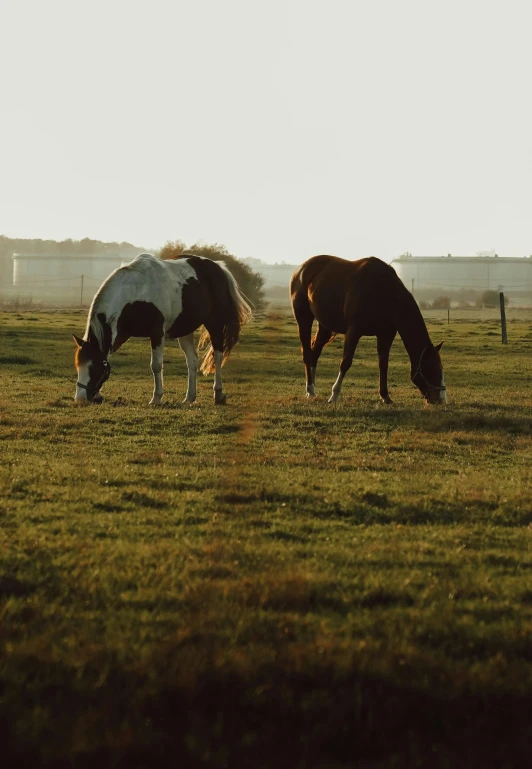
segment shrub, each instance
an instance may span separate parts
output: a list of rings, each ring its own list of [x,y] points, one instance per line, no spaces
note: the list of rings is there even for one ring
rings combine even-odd
[[[500,302],[499,295],[499,291],[495,290],[487,290],[482,293],[479,302],[480,307],[484,307],[491,308],[499,307]],[[505,306],[509,305],[509,299],[505,294],[504,299]]]
[[[449,309],[451,305],[451,301],[450,297],[446,296],[440,296],[433,300],[432,307],[434,309]]]

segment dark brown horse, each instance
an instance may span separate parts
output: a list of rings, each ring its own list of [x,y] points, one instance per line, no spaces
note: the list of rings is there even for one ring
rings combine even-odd
[[[315,396],[315,374],[317,363],[323,348],[337,333],[345,335],[340,371],[334,384],[329,402],[337,402],[343,379],[351,366],[356,348],[361,336],[376,336],[380,376],[380,396],[385,403],[391,403],[387,380],[389,352],[397,331],[401,337],[411,362],[411,379],[429,403],[446,403],[446,389],[439,352],[442,344],[432,345],[423,317],[414,298],[389,265],[374,257],[367,258],[352,262],[334,256],[320,255],[311,258],[301,265],[291,278],[290,289],[292,307],[298,325],[306,374],[306,392],[309,397]],[[318,329],[311,343],[312,324],[317,319]]]

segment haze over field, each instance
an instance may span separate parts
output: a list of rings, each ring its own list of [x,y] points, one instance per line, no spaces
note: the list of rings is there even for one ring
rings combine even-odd
[[[444,4],[418,0],[342,1],[289,0],[253,3],[242,0],[148,3],[117,0],[80,5],[63,0],[33,1],[4,0],[0,6],[2,115],[0,131],[0,234],[21,238],[128,240],[155,249],[170,239],[224,243],[234,255],[295,264],[314,253],[329,252],[355,259],[372,253],[388,260],[407,250],[415,254],[471,254],[494,247],[500,255],[521,256],[532,253],[532,164],[529,93],[531,6],[526,0],[451,0]]]

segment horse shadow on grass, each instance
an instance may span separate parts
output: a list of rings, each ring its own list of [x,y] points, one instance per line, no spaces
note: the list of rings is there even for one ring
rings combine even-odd
[[[230,512],[236,507],[240,509],[262,507],[266,510],[281,507],[288,520],[294,511],[302,518],[306,515],[312,520],[342,520],[353,526],[390,525],[422,526],[433,525],[449,525],[483,523],[489,518],[490,524],[508,528],[528,526],[532,521],[532,508],[526,504],[522,508],[502,509],[496,501],[477,499],[468,499],[466,503],[449,500],[421,500],[419,504],[402,504],[391,499],[385,494],[366,492],[352,496],[348,503],[328,502],[310,494],[284,493],[262,489],[258,492],[230,491],[216,495],[216,502]],[[269,535],[281,540],[286,535],[278,528]],[[294,535],[288,533],[287,539]]]
[[[517,435],[532,435],[532,418],[523,415],[523,407],[518,404],[497,404],[474,402],[463,407],[401,407],[394,404],[390,406],[379,403],[372,407],[365,405],[355,406],[345,403],[335,408],[314,401],[309,409],[309,404],[290,406],[288,411],[311,429],[315,420],[317,427],[338,429],[343,424],[350,429],[359,424],[361,430],[370,428],[386,430],[406,428],[429,432],[476,430]],[[283,419],[277,415],[276,420]],[[320,404],[322,408],[317,409]]]

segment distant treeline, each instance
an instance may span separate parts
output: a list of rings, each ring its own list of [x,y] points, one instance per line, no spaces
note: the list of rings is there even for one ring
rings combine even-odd
[[[9,238],[0,234],[0,258],[11,258],[13,253],[66,254],[91,254],[105,252],[122,255],[141,252],[145,249],[126,242],[104,242],[87,238],[80,240],[67,239],[62,241],[35,239]]]
[[[12,257],[14,253],[79,255],[104,254],[121,256],[125,259],[130,259],[147,249],[125,242],[104,242],[87,238],[80,240],[69,239],[61,241],[37,239],[25,239],[9,238],[0,234],[0,288],[4,285],[10,285],[12,280]],[[157,253],[163,258],[174,258],[184,253],[192,253],[218,261],[223,260],[236,279],[241,289],[252,302],[256,311],[264,307],[264,278],[247,264],[228,252],[225,246],[218,244],[212,245],[197,243],[187,247],[183,241],[168,241]]]

